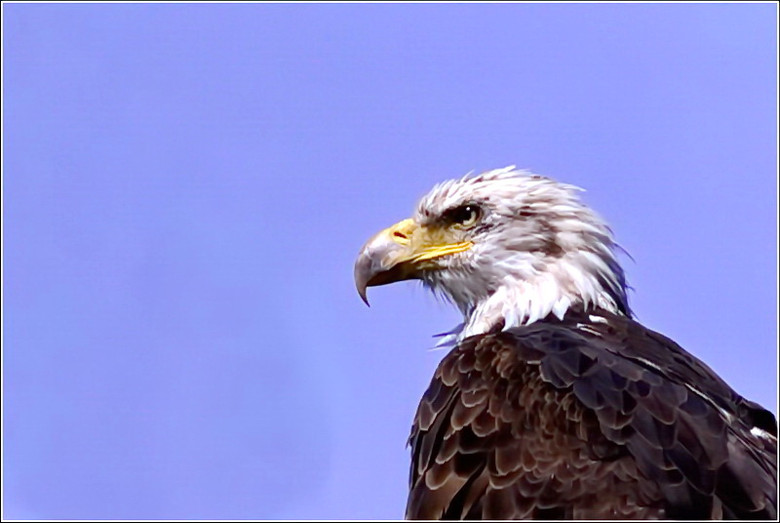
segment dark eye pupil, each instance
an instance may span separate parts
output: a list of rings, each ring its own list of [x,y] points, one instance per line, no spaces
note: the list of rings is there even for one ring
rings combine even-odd
[[[477,216],[478,211],[476,207],[472,205],[467,205],[458,208],[453,211],[452,217],[453,221],[457,223],[466,223],[474,220]]]

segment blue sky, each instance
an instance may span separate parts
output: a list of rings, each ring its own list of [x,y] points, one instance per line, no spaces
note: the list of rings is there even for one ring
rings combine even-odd
[[[359,248],[372,233],[409,215],[417,199],[439,180],[512,164],[586,188],[584,198],[604,216],[635,261],[623,258],[634,291],[629,297],[641,322],[673,338],[720,373],[737,391],[777,412],[777,239],[776,4],[357,5],[3,4],[4,518],[88,519],[187,518],[400,518],[404,510],[409,455],[405,443],[414,410],[441,356],[431,336],[458,323],[458,316],[412,282],[370,290],[372,308],[365,308],[353,288],[352,267]]]

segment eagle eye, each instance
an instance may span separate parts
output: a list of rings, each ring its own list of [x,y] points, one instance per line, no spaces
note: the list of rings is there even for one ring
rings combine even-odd
[[[445,213],[445,217],[450,223],[459,228],[469,228],[476,224],[481,216],[482,212],[480,207],[474,204],[467,204],[451,209]]]

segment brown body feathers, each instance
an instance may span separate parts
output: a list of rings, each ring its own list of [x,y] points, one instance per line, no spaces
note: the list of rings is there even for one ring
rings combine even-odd
[[[599,311],[597,319],[571,309],[563,321],[553,317],[531,325],[467,338],[444,358],[418,408],[410,439],[412,450],[411,487],[406,516],[413,519],[622,518],[708,519],[713,518],[776,519],[776,439],[774,415],[734,393],[714,372],[670,340],[625,317]]]

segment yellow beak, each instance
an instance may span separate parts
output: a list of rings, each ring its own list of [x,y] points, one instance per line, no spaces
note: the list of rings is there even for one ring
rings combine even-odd
[[[427,227],[419,226],[413,219],[406,219],[374,235],[362,248],[355,264],[354,273],[356,286],[359,294],[367,305],[366,287],[388,284],[408,279],[419,278],[422,270],[436,268],[436,264],[431,261],[443,256],[467,250],[473,246],[472,242],[464,242],[448,243],[444,241],[446,235],[442,229],[433,230]]]

